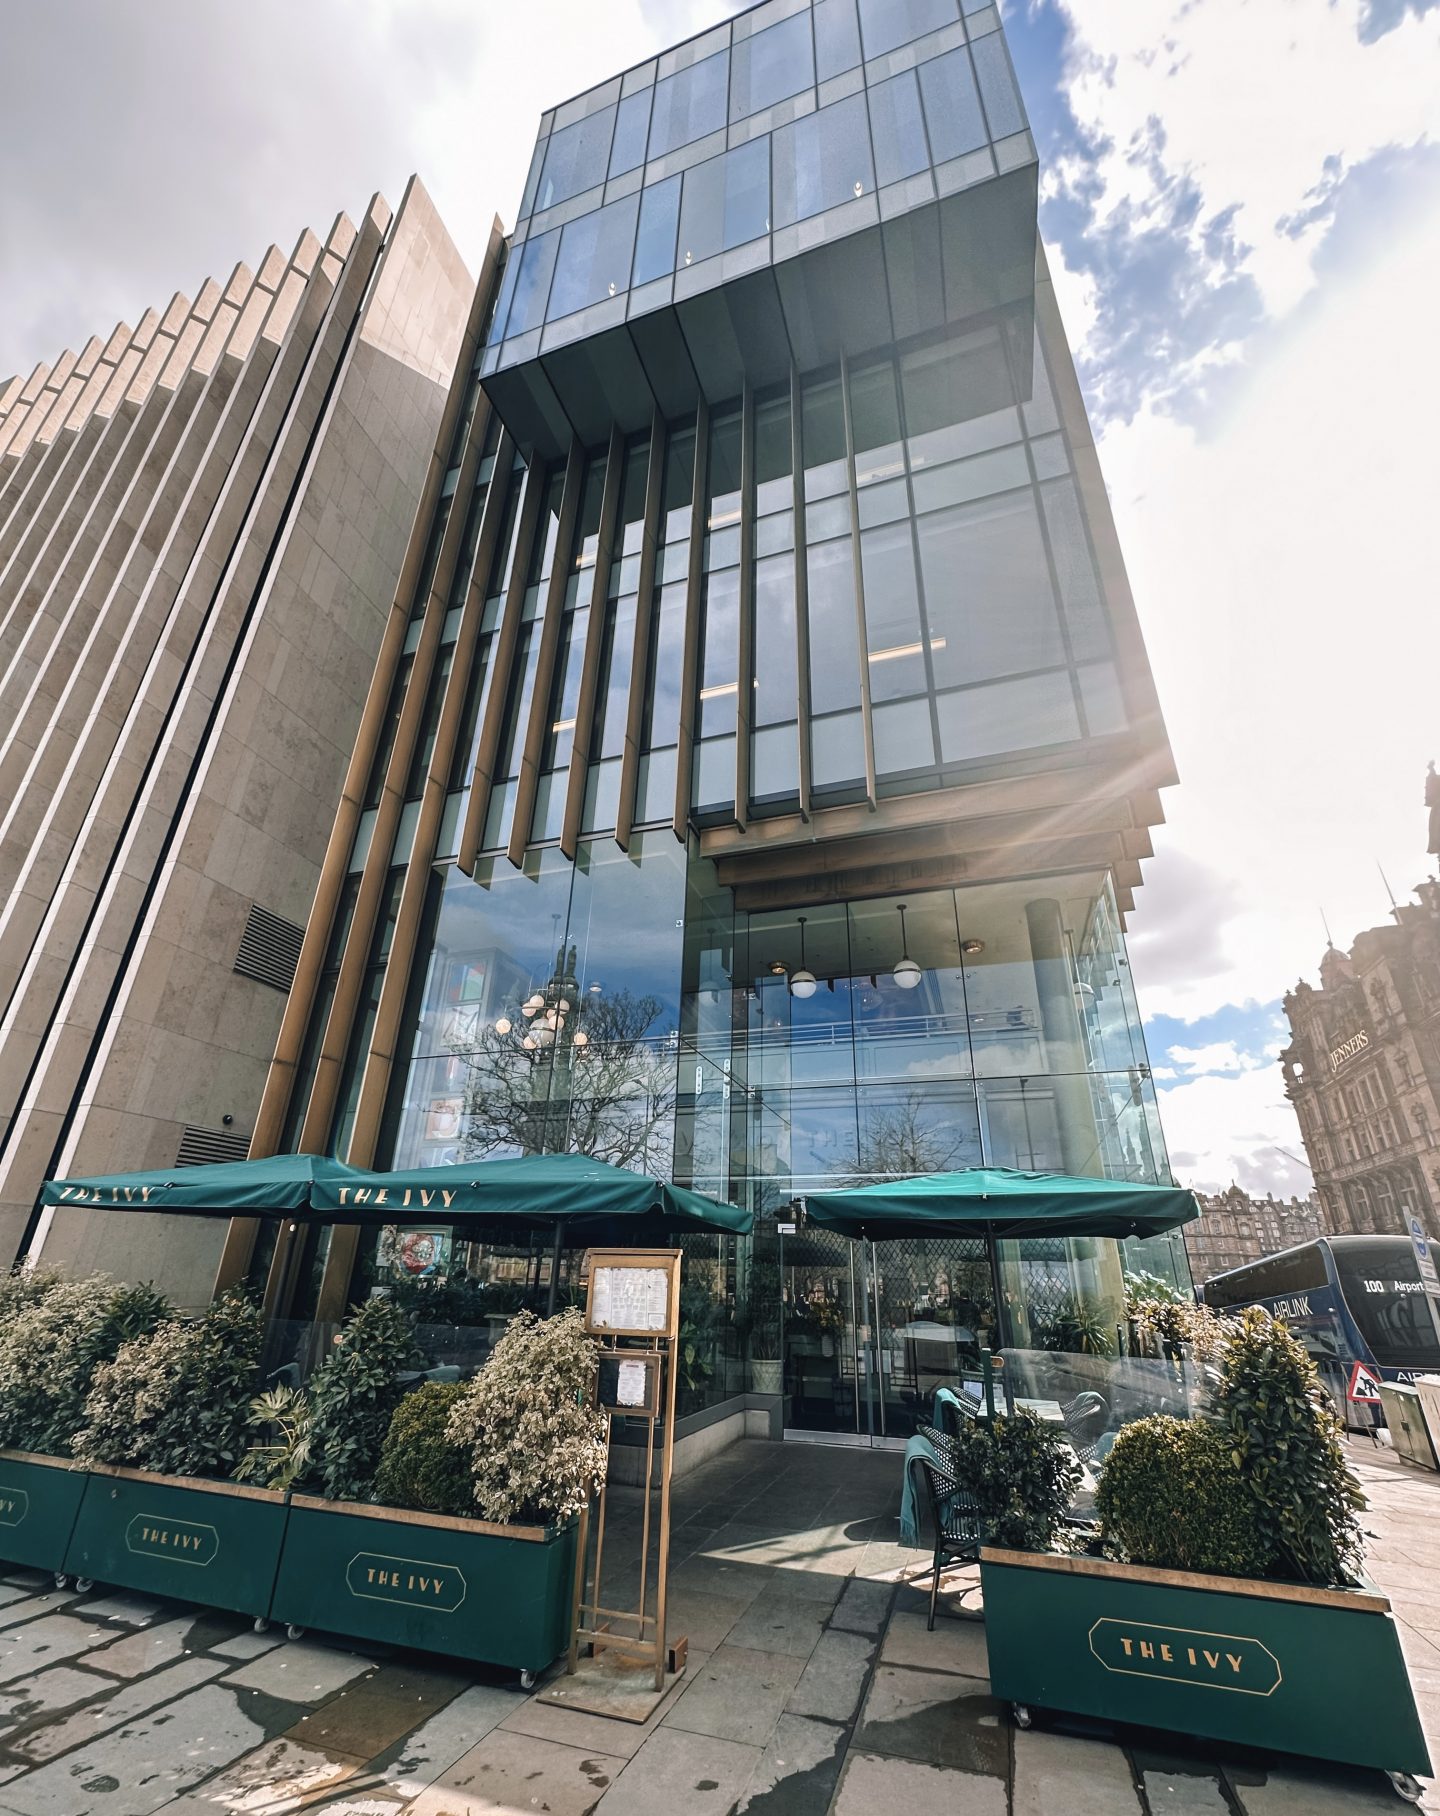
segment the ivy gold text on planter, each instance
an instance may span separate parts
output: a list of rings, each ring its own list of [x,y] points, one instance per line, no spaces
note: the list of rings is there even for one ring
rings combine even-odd
[[[1103,1618],[1096,1621],[1089,1632],[1090,1650],[1107,1670],[1121,1674],[1173,1680],[1243,1694],[1270,1696],[1283,1679],[1279,1660],[1259,1641],[1250,1637],[1161,1626],[1121,1619]]]
[[[142,1512],[132,1518],[126,1529],[126,1547],[134,1554],[164,1557],[170,1561],[204,1566],[212,1563],[219,1551],[219,1535],[213,1525],[164,1519]]]
[[[85,1491],[88,1476],[68,1460],[12,1451],[0,1451],[0,1561],[52,1571],[60,1570]]]
[[[0,1480],[0,1526],[16,1527],[26,1518],[29,1510],[29,1497],[26,1491]]]
[[[347,1583],[352,1595],[365,1599],[404,1603],[446,1613],[454,1612],[465,1599],[467,1585],[462,1572],[455,1566],[362,1551],[352,1559],[347,1571]]]

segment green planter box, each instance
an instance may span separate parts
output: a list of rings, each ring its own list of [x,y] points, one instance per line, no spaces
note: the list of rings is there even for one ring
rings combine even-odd
[[[87,1475],[68,1460],[18,1451],[0,1450],[0,1559],[9,1564],[34,1567],[60,1574],[67,1548],[85,1490]]]
[[[268,1615],[287,1518],[285,1497],[263,1489],[114,1468],[96,1468],[90,1473],[63,1567],[77,1577],[259,1617]]]
[[[569,1647],[576,1534],[573,1523],[558,1532],[294,1495],[273,1605],[274,1619],[355,1638],[375,1640],[520,1670],[527,1678],[545,1668]]]
[[[1123,1565],[1098,1560],[985,1548],[980,1559],[992,1692],[1022,1708],[1033,1706],[1408,1774],[1429,1774],[1431,1766],[1388,1601],[1374,1592],[1323,1589]],[[1351,1716],[1358,1686],[1363,1686],[1364,1719]]]

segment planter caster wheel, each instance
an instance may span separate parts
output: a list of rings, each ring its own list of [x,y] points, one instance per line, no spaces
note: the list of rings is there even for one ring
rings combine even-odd
[[[63,1572],[54,1572],[54,1585],[57,1590],[64,1590],[68,1585],[70,1580],[67,1574]]]
[[[83,1594],[89,1592],[94,1586],[94,1580],[87,1577],[77,1577],[75,1580],[75,1587],[77,1591]]]
[[[520,1671],[520,1683],[522,1688],[528,1691],[535,1687],[537,1680],[537,1675],[534,1671],[526,1669]]]
[[[1407,1773],[1391,1771],[1387,1773],[1393,1788],[1398,1796],[1410,1804],[1418,1804],[1423,1796],[1424,1788],[1415,1777]]]
[[[307,1630],[303,1625],[289,1624],[286,1629],[286,1635],[289,1640],[295,1641],[304,1637]]]
[[[1033,1715],[1028,1705],[1018,1703],[1013,1705],[1013,1715],[1017,1727],[1023,1730],[1030,1730],[1033,1725]]]
[[[256,1634],[263,1634],[269,1631],[269,1621],[266,1617],[256,1616],[252,1625],[252,1631]]]

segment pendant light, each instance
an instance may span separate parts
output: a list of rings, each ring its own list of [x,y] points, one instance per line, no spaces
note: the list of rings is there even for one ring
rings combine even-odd
[[[905,922],[906,904],[899,904],[898,911],[901,919],[902,935],[902,955],[893,970],[893,978],[898,987],[907,990],[913,989],[919,985],[923,975],[920,965],[909,956]]]
[[[807,917],[801,916],[798,920],[800,935],[801,965],[792,975],[789,982],[790,991],[793,996],[803,999],[808,998],[816,992],[817,980],[813,973],[806,968],[804,927]]]

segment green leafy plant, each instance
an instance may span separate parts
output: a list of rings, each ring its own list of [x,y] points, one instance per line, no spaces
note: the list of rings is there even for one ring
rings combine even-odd
[[[1145,1270],[1125,1268],[1124,1273],[1126,1315],[1135,1316],[1137,1306],[1153,1304],[1184,1304],[1190,1302],[1191,1297],[1162,1277]]]
[[[1113,1351],[1113,1333],[1108,1331],[1100,1312],[1067,1293],[1061,1300],[1052,1319],[1035,1324],[1033,1335],[1036,1347],[1044,1350],[1109,1356]]]
[[[236,1291],[222,1297],[196,1320],[171,1319],[121,1345],[113,1361],[98,1367],[84,1405],[84,1422],[74,1438],[74,1455],[81,1463],[124,1465],[180,1476],[229,1476],[242,1455],[264,1328],[263,1310]]]
[[[126,1342],[152,1330],[170,1315],[168,1301],[150,1286],[120,1286],[101,1274],[70,1282],[53,1273],[11,1276],[6,1282],[0,1327],[0,1446],[68,1457],[77,1430],[83,1421],[86,1398],[97,1368],[113,1360]]]
[[[457,1402],[466,1391],[464,1384],[428,1382],[403,1397],[394,1413],[382,1448],[376,1478],[377,1499],[386,1504],[442,1514],[473,1514],[475,1510],[469,1450],[447,1437],[447,1425]]]
[[[1274,1557],[1277,1574],[1315,1584],[1341,1585],[1355,1580],[1363,1545],[1356,1515],[1366,1502],[1345,1460],[1341,1430],[1311,1358],[1285,1324],[1256,1306],[1230,1321],[1216,1400],[1216,1420],[1228,1439],[1234,1463],[1253,1499],[1260,1541]]]
[[[400,1375],[424,1359],[416,1346],[412,1315],[389,1298],[377,1297],[357,1308],[336,1338],[332,1351],[311,1382],[311,1455],[313,1470],[325,1498],[356,1500],[370,1499],[382,1448],[395,1408],[406,1389]]]
[[[782,1355],[782,1314],[783,1280],[781,1269],[775,1261],[754,1259],[748,1271],[748,1304],[745,1309],[743,1327],[748,1336],[748,1353],[752,1359],[776,1359]]]
[[[468,1451],[476,1508],[482,1517],[501,1522],[549,1524],[576,1516],[597,1491],[607,1469],[606,1420],[589,1402],[600,1346],[585,1331],[582,1315],[574,1308],[542,1321],[525,1311],[514,1318],[486,1363],[456,1401],[447,1426],[447,1436]]]
[[[280,1492],[289,1492],[302,1481],[310,1466],[312,1438],[312,1409],[309,1395],[301,1389],[280,1385],[251,1400],[246,1427],[266,1433],[264,1440],[252,1443],[234,1473],[238,1481],[255,1482]]]
[[[1080,1464],[1062,1426],[1049,1423],[1024,1409],[991,1422],[966,1420],[951,1445],[957,1480],[976,1498],[988,1543],[1019,1549],[1043,1551],[1051,1548],[1082,1477]]]
[[[1261,1532],[1253,1498],[1236,1462],[1227,1433],[1208,1421],[1157,1415],[1132,1422],[1121,1431],[1103,1465],[1096,1501],[1105,1543],[1131,1562],[1160,1567],[1248,1577],[1265,1577],[1276,1561]]]
[[[65,1277],[59,1270],[50,1268],[16,1268],[0,1277],[0,1331],[4,1330],[13,1316],[41,1300],[52,1288],[61,1284]]]

